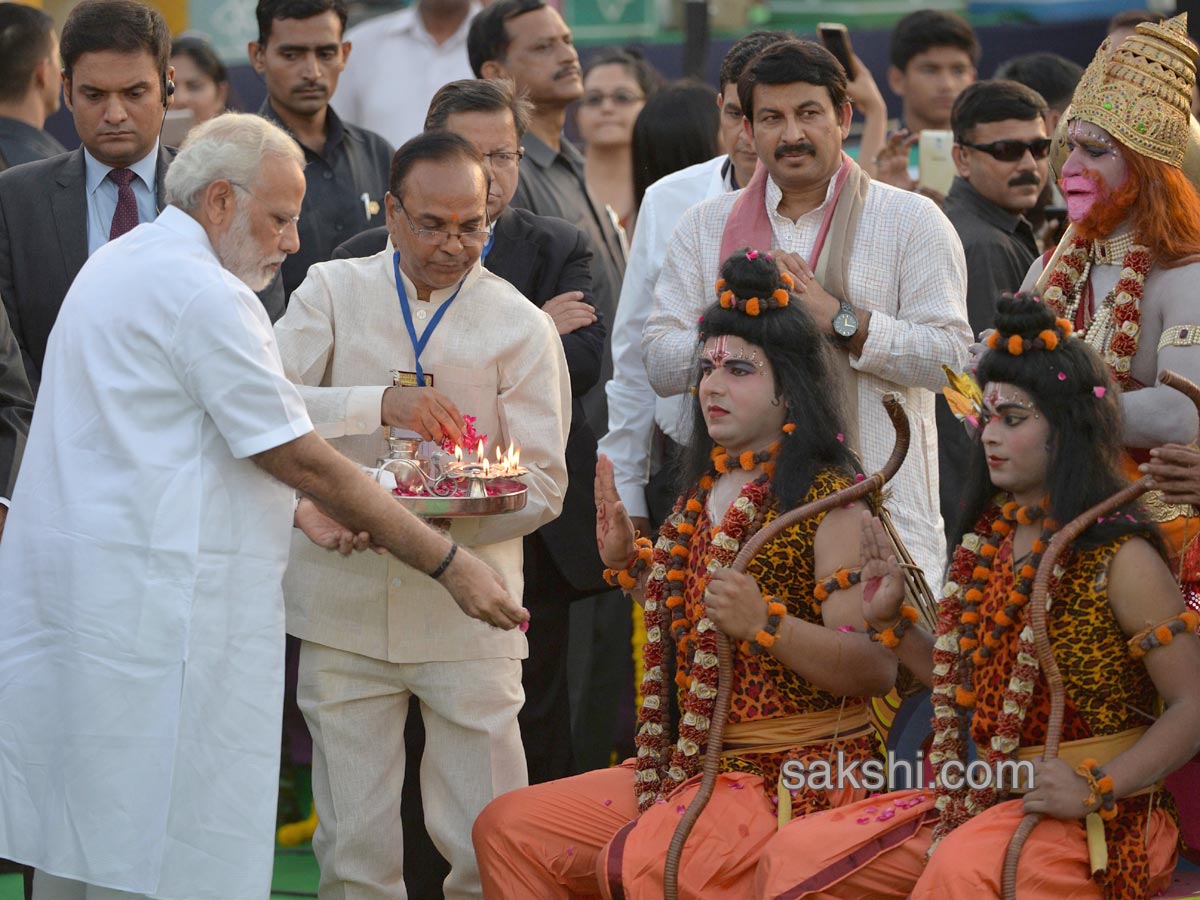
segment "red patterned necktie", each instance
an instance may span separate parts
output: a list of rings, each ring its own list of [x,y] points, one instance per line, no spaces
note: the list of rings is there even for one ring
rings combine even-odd
[[[130,183],[136,174],[131,170],[125,168],[111,169],[106,176],[118,185],[118,200],[110,227],[109,240],[117,238],[134,228],[139,222],[137,203]]]

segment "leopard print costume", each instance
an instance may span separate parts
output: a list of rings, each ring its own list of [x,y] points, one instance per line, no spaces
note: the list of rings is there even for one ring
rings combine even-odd
[[[1108,570],[1114,556],[1129,535],[1095,548],[1069,552],[1059,561],[1058,576],[1051,581],[1049,594],[1053,599],[1048,618],[1048,633],[1065,685],[1065,710],[1062,738],[1063,742],[1116,733],[1152,722],[1158,694],[1143,664],[1129,657],[1126,640],[1108,602]],[[1105,825],[1110,864],[1100,879],[1106,898],[1145,897],[1150,874],[1144,839],[1148,815],[1155,804],[1174,810],[1169,794],[1163,791],[1119,801],[1119,815]],[[989,660],[975,670],[976,707],[972,722],[972,735],[978,746],[986,747],[995,730],[1010,672],[1016,664],[1019,624],[1009,629]],[[1014,582],[1011,535],[1001,543],[993,570],[992,584],[980,606],[980,633],[990,632]],[[1049,720],[1050,698],[1046,677],[1040,670],[1020,739],[1021,747],[1044,744]]]
[[[734,643],[734,677],[729,722],[743,722],[784,717],[802,713],[835,710],[842,706],[845,698],[819,689],[770,655],[751,656]],[[824,513],[793,526],[768,543],[751,562],[746,570],[766,595],[773,595],[786,606],[788,615],[819,625],[823,624],[813,596],[815,585],[813,542]],[[761,776],[771,799],[783,765],[788,760],[811,762],[830,759],[841,748],[848,760],[879,759],[878,740],[870,735],[839,742],[835,748],[825,743],[776,753],[745,752],[722,758],[722,771],[744,772]],[[697,621],[704,588],[713,527],[706,508],[700,515],[692,541],[684,594],[686,614],[691,621]],[[818,473],[800,505],[806,504],[854,483],[844,474],[828,468]],[[830,796],[823,790],[806,788],[793,793],[792,812],[794,817],[831,808]],[[771,506],[763,517],[764,525],[779,517],[780,511]],[[677,667],[686,672],[687,661],[682,649],[677,648]]]

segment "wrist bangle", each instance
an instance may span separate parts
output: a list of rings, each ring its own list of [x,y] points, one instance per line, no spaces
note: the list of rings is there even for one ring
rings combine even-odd
[[[1085,778],[1089,785],[1089,796],[1084,802],[1085,808],[1090,812],[1095,812],[1105,821],[1110,820],[1116,816],[1118,811],[1115,798],[1113,781],[1110,776],[1106,775],[1095,759],[1086,759],[1076,768],[1076,772]],[[1098,803],[1098,807],[1092,811],[1092,806]]]
[[[641,574],[649,568],[653,557],[653,543],[647,538],[638,537],[635,541],[635,552],[629,563],[621,569],[605,569],[603,575],[606,582],[613,587],[618,587],[626,591],[634,590]]]
[[[871,640],[881,643],[890,650],[897,647],[910,626],[918,620],[919,616],[917,609],[909,604],[901,605],[899,617],[896,622],[881,632],[877,630],[867,622],[867,631]]]
[[[441,562],[429,575],[433,579],[439,579],[445,572],[451,564],[457,552],[459,544],[452,542],[449,551]]]
[[[786,606],[771,595],[764,598],[767,604],[768,619],[764,628],[758,631],[753,640],[748,643],[749,653],[754,656],[761,655],[771,648],[777,639],[780,625],[787,612]]]

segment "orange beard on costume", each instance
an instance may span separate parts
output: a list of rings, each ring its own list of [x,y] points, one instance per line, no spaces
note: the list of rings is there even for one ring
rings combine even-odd
[[[1090,240],[1104,240],[1129,217],[1130,211],[1140,194],[1140,186],[1137,174],[1130,168],[1126,182],[1115,190],[1109,190],[1103,183],[1101,176],[1092,170],[1086,169],[1079,175],[1098,185],[1098,197],[1083,218],[1074,223],[1075,231],[1080,237]],[[1064,179],[1060,178],[1059,183],[1062,189]]]

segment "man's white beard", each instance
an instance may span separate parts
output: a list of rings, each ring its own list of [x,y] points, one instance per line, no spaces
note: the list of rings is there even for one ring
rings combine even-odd
[[[255,292],[265,289],[273,280],[275,272],[272,266],[283,261],[287,254],[281,254],[264,259],[252,235],[249,211],[240,201],[235,209],[233,221],[230,228],[218,241],[215,250],[222,265]]]

